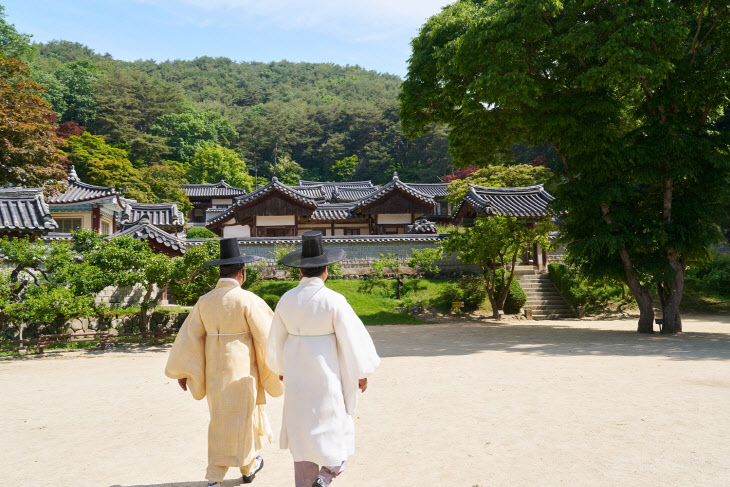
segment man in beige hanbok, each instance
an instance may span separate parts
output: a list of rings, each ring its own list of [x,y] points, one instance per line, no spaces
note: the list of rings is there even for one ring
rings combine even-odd
[[[267,338],[273,314],[270,308],[261,298],[240,287],[245,280],[245,263],[259,259],[253,256],[241,256],[237,239],[221,239],[221,258],[204,264],[220,266],[220,279],[213,290],[200,298],[182,326],[172,347],[165,371],[167,376],[178,381],[183,390],[189,389],[196,401],[207,397],[210,414],[208,437],[208,464],[206,475],[209,486],[219,486],[229,467],[240,467],[244,483],[252,482],[256,474],[263,466],[263,460],[256,452],[271,441],[271,430],[264,412],[265,392],[275,397],[280,396],[284,389],[282,381],[266,365]]]

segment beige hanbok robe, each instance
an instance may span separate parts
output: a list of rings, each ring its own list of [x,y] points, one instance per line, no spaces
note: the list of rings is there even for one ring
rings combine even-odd
[[[283,383],[266,365],[267,338],[273,314],[270,308],[262,299],[230,280],[221,280],[213,290],[200,298],[180,329],[169,356],[164,374],[173,379],[187,378],[187,386],[195,399],[200,400],[207,396],[210,415],[208,438],[208,466],[244,466],[250,464],[259,449],[271,440],[271,432],[263,410],[265,391],[275,397],[283,394]]]

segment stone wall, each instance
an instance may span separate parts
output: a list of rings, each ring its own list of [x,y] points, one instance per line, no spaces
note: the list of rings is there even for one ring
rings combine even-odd
[[[128,332],[139,331],[139,315],[125,315],[102,320],[94,317],[78,318],[72,319],[65,324],[69,332],[76,333],[80,333],[94,331],[106,331],[124,333]],[[171,313],[153,312],[150,323],[150,329],[179,328],[187,317],[188,313]]]
[[[344,249],[347,255],[341,266],[344,275],[366,275],[372,272],[371,264],[382,255],[394,254],[404,265],[412,256],[413,250],[440,247],[445,235],[380,235],[373,236],[324,237],[324,246],[332,246]],[[242,254],[259,256],[266,260],[263,265],[273,273],[276,266],[274,259],[275,248],[282,246],[294,246],[300,248],[301,238],[287,237],[281,238],[240,238],[239,243]],[[453,274],[467,272],[473,273],[479,270],[472,266],[466,266],[454,255],[449,255],[436,263],[444,274]]]
[[[95,296],[95,301],[97,304],[106,303],[114,305],[127,306],[141,303],[146,293],[146,289],[142,286],[138,284],[133,287],[127,286],[108,286]],[[156,296],[159,291],[155,285],[155,290],[153,291],[152,298]]]

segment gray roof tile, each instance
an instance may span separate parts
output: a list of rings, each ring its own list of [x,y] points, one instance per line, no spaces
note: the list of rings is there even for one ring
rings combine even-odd
[[[128,235],[136,239],[145,240],[153,240],[175,251],[184,253],[187,246],[185,240],[181,239],[162,230],[156,226],[151,224],[144,218],[138,223],[114,234],[113,237]]]
[[[355,202],[354,210],[356,211],[371,204],[387,195],[393,191],[397,191],[399,190],[419,200],[427,206],[434,207],[436,203],[432,197],[419,191],[419,190],[412,188],[411,185],[404,183],[399,179],[397,173],[394,173],[393,178],[390,182],[370,194],[366,197]]]
[[[247,193],[245,189],[233,187],[221,180],[219,183],[213,184],[192,184],[182,185],[181,188],[186,191],[188,197],[233,197],[242,195]]]
[[[543,217],[552,215],[547,205],[555,198],[547,192],[542,184],[525,187],[486,187],[470,184],[467,193],[455,214],[459,213],[467,204],[480,213],[491,215],[505,215],[527,217]]]
[[[151,224],[156,226],[168,228],[182,228],[185,223],[183,214],[178,208],[176,203],[140,203],[128,200],[125,200],[125,206],[121,216],[121,223],[124,225],[130,225],[134,224],[146,216]]]
[[[0,188],[0,229],[3,233],[12,232],[29,233],[46,232],[56,229],[58,225],[51,215],[48,206],[44,200],[42,188]]]

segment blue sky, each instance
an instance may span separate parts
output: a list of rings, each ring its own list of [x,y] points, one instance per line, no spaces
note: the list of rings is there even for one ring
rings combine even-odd
[[[127,60],[150,59],[161,61],[172,59],[192,59],[199,56],[227,57],[237,61],[300,61],[358,65],[367,69],[405,76],[410,49],[409,43],[425,20],[451,1],[443,0],[371,0],[365,1],[307,0],[0,0],[6,8],[6,20],[15,25],[18,31],[33,35],[33,40],[39,42],[60,39],[83,43],[101,54],[108,52],[115,58]]]

